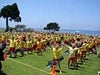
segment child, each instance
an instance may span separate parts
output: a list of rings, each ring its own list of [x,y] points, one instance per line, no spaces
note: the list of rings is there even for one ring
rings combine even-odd
[[[15,43],[13,35],[9,41],[10,46],[9,44],[9,49],[10,57],[12,57],[14,55],[15,58]]]
[[[57,62],[60,72],[61,74],[62,72],[61,73],[60,61],[60,55],[63,48],[61,48],[61,46],[58,42],[55,46],[55,48],[53,45],[53,57],[56,62]]]
[[[69,52],[68,61],[68,69],[70,65],[70,63],[71,61],[74,66],[74,69],[76,69],[77,62],[76,59],[77,59],[76,55],[78,48],[75,48],[75,45],[73,43],[72,47],[68,46],[66,47],[69,48]]]
[[[27,47],[28,53],[28,55],[30,51],[32,55],[32,40],[29,38],[26,43],[27,43]]]
[[[24,51],[21,47],[21,42],[18,38],[16,41],[16,47],[15,56],[17,56],[17,52],[20,52],[22,58],[24,55]]]
[[[37,40],[37,47],[36,51],[37,49],[37,54],[41,53],[42,56],[42,52],[41,45],[42,47],[41,39],[39,37]]]

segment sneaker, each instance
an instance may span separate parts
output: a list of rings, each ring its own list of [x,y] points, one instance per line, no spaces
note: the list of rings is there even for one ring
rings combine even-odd
[[[61,69],[60,71],[60,75],[62,73]]]

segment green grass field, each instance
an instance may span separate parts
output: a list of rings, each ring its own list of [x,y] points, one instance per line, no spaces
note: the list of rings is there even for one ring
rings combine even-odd
[[[19,56],[16,58],[9,58],[5,61],[1,62],[3,63],[3,69],[2,69],[5,74],[1,74],[3,75],[7,74],[5,75],[51,75],[49,74],[50,72],[49,68],[48,70],[46,66],[46,65],[48,61],[52,59],[52,53],[49,49],[45,52],[43,52],[43,56],[37,56],[34,52],[32,55],[28,55],[26,52],[24,57],[19,57]],[[100,58],[97,58],[97,55],[94,55],[92,54],[88,56],[88,60],[85,61],[87,62],[82,63],[84,64],[79,65],[78,70],[67,69],[67,67],[66,63],[67,65],[66,61],[67,63],[66,58],[67,60],[66,56],[67,58],[66,53],[65,55],[63,50],[62,55],[64,56],[64,60],[61,62],[62,74],[57,73],[57,75],[97,75],[98,70],[99,72],[100,66]]]

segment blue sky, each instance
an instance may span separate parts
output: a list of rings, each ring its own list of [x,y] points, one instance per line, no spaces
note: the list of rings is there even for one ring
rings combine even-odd
[[[48,23],[53,22],[57,22],[61,28],[62,29],[72,29],[89,30],[100,30],[100,0],[0,0],[0,10],[3,6],[12,4],[16,2],[20,11],[20,15],[22,18],[22,22],[20,23],[10,22],[9,20],[9,25],[12,26],[16,25],[17,24],[24,24],[28,27],[37,28],[41,28],[45,27]],[[5,27],[5,19],[1,18],[0,19],[0,27]]]

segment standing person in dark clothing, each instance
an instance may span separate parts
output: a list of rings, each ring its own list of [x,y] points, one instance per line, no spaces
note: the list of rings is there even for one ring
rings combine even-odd
[[[1,61],[4,61],[4,52],[3,51],[5,48],[6,47],[4,43],[3,45],[1,38],[0,40],[0,72],[2,68],[2,62]]]

